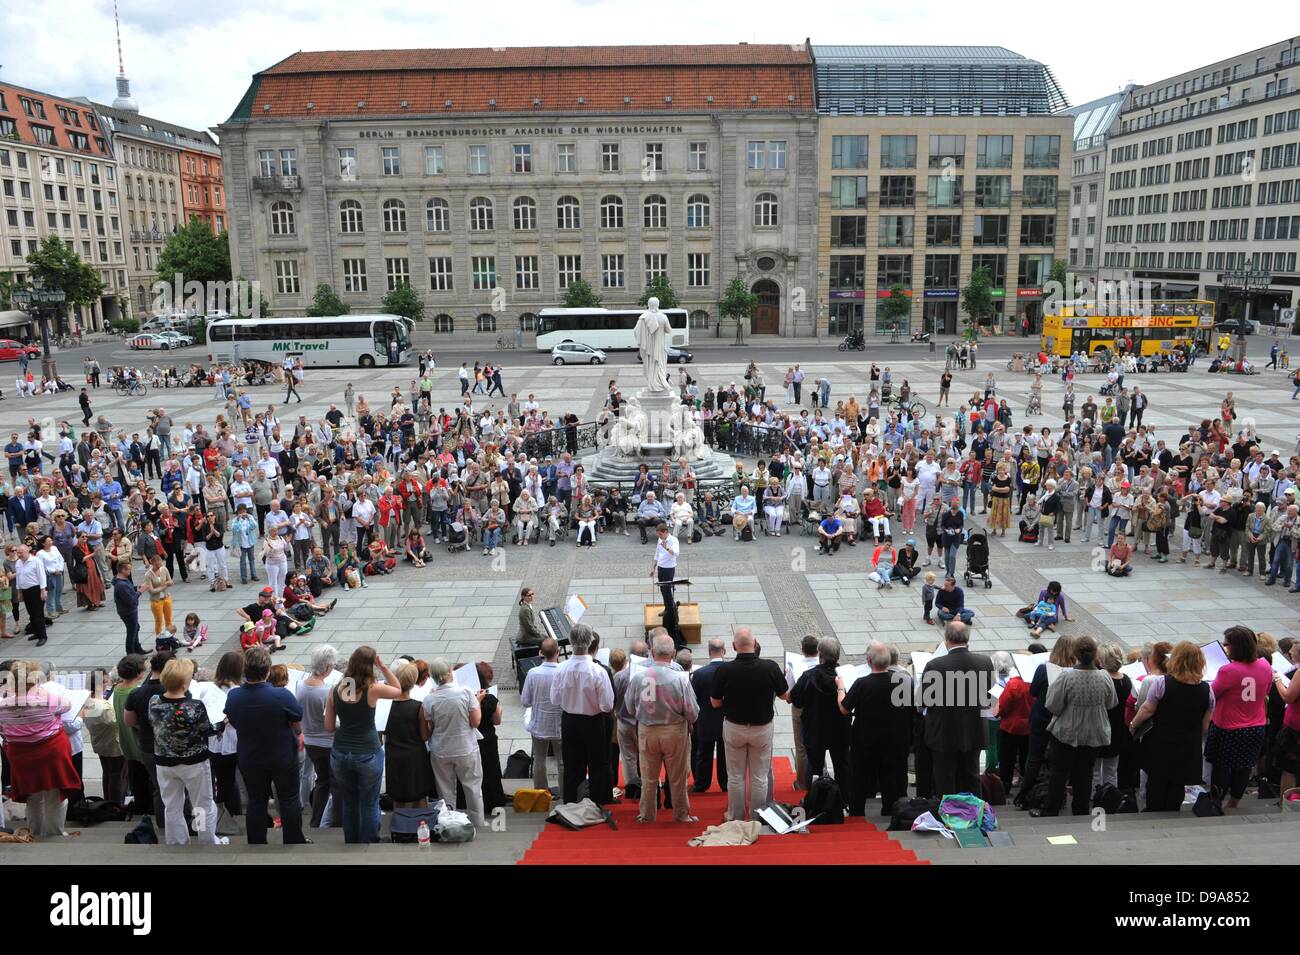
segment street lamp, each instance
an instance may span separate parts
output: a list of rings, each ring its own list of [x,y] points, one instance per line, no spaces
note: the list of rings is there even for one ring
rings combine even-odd
[[[31,285],[21,286],[11,294],[12,302],[35,319],[40,332],[42,351],[42,375],[47,380],[54,380],[57,375],[57,369],[50,352],[47,311],[57,311],[66,302],[66,294],[62,289],[45,287],[43,276],[36,276]]]

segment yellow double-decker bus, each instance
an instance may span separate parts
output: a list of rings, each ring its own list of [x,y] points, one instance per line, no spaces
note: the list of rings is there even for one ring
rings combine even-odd
[[[1152,301],[1129,304],[1110,303],[1100,306],[1078,304],[1064,305],[1044,315],[1041,348],[1045,353],[1068,357],[1076,353],[1091,355],[1102,348],[1118,352],[1131,337],[1133,354],[1151,356],[1166,353],[1180,345],[1190,347],[1198,338],[1203,340],[1213,333],[1215,307],[1213,302],[1200,300]]]

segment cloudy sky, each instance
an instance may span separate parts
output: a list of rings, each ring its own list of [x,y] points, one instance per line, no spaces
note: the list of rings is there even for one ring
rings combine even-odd
[[[1282,27],[1261,33],[1259,17],[1215,16],[1212,27],[1190,7],[1186,16],[1170,16],[1166,5],[1096,0],[1052,22],[1053,7],[1034,0],[1008,0],[978,4],[956,0],[918,0],[907,9],[875,10],[857,0],[818,0],[808,5],[774,0],[656,0],[495,0],[481,7],[407,0],[182,0],[120,0],[126,72],[143,113],[191,127],[207,128],[227,118],[247,87],[252,74],[298,50],[679,42],[790,42],[839,43],[1000,45],[1050,65],[1073,105],[1114,92],[1128,82],[1144,83],[1283,39]],[[112,0],[0,0],[0,79],[47,92],[111,102],[117,69]]]

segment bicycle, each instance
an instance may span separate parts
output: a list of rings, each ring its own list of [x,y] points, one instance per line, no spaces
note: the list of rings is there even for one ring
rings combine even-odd
[[[514,350],[518,347],[515,341],[507,336],[501,334],[496,341],[496,348],[499,350]]]
[[[913,398],[905,402],[895,396],[886,400],[886,407],[898,410],[906,410],[915,419],[919,421],[924,417],[928,410],[925,404],[921,401]]]
[[[119,380],[114,383],[114,389],[116,394],[123,397],[135,396],[139,396],[143,397],[147,394],[148,388],[144,382],[137,380],[133,380],[125,381]]]

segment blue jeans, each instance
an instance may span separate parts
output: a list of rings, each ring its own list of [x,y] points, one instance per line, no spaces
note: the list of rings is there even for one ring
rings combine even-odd
[[[53,616],[54,612],[63,612],[61,597],[64,583],[64,573],[47,573],[47,596],[45,610],[46,616]]]
[[[1091,539],[1093,527],[1095,526],[1097,530],[1098,539],[1100,539],[1102,526],[1105,524],[1100,508],[1089,506],[1086,510],[1082,527],[1083,533],[1083,540],[1087,541]]]
[[[160,459],[166,461],[171,458],[172,448],[170,433],[163,435],[158,435],[160,444]]]
[[[1112,515],[1109,522],[1108,536],[1106,544],[1108,548],[1113,545],[1117,533],[1121,531],[1125,531],[1127,526],[1127,518],[1120,517],[1119,515]]]
[[[484,550],[491,550],[496,548],[500,545],[501,537],[501,531],[499,527],[498,529],[484,530],[483,537]]]
[[[1026,615],[1026,621],[1030,627],[1040,627],[1044,628],[1055,625],[1058,620],[1057,614],[1051,613],[1039,613],[1036,611],[1032,611]]]
[[[955,541],[944,544],[944,556],[945,568],[947,576],[956,577],[956,571],[957,555],[961,545],[961,540],[959,536]]]
[[[330,752],[331,777],[337,779],[342,798],[341,815],[345,844],[378,843],[381,819],[379,799],[384,766],[384,753],[381,749],[370,753],[342,753],[335,749]]]
[[[1297,395],[1300,395],[1300,386],[1297,386],[1293,392],[1292,401],[1296,399]]]
[[[975,512],[976,500],[978,485],[971,482],[964,482],[962,488],[962,507],[966,510],[968,514]]]
[[[1268,584],[1273,584],[1279,576],[1285,581],[1290,580],[1293,562],[1293,555],[1291,547],[1285,543],[1279,543],[1275,548],[1273,559],[1269,568]]]
[[[946,622],[953,620],[955,616],[961,620],[964,624],[970,624],[973,620],[974,616],[974,612],[969,609],[963,608],[955,615],[947,611],[943,609],[937,609],[937,615],[941,621]]]
[[[251,580],[255,581],[258,579],[255,573],[256,566],[254,548],[250,547],[239,547],[239,571],[241,584],[247,583]]]

